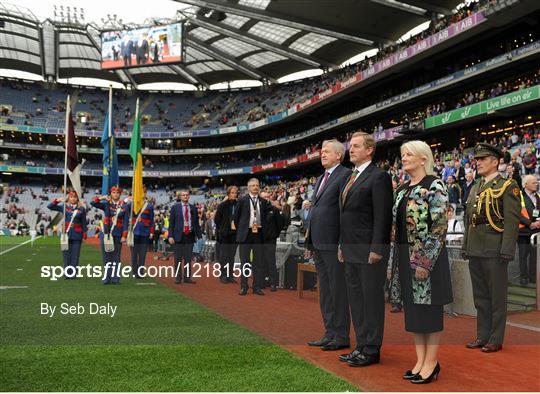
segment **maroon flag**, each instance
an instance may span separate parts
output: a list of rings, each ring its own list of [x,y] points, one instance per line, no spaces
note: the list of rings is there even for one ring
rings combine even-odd
[[[80,172],[82,165],[78,158],[74,127],[73,121],[69,107],[66,113],[67,119],[66,142],[66,149],[67,153],[66,157],[67,163],[67,172],[71,182],[73,188],[77,193],[80,199],[82,196],[82,191],[80,179]]]

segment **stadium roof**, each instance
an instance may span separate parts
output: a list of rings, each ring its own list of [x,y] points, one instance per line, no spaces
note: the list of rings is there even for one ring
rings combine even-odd
[[[216,83],[237,80],[254,80],[274,82],[289,74],[314,68],[333,69],[357,54],[393,42],[416,26],[431,19],[433,13],[448,14],[462,1],[455,0],[212,0],[177,0],[181,9],[176,17],[156,21],[164,23],[180,19],[187,20],[186,59],[183,65],[160,65],[126,70],[106,71],[100,69],[100,31],[104,26],[82,23],[76,20],[65,21],[39,20],[27,9],[0,3],[0,68],[14,69],[41,75],[47,80],[80,77],[105,79],[135,86],[146,83],[163,82],[185,83],[206,87]]]

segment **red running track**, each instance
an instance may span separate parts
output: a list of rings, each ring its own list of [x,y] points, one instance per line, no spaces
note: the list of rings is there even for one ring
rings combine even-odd
[[[238,296],[239,284],[222,284],[215,278],[198,278],[195,285],[175,285],[173,277],[158,280],[227,319],[257,333],[319,367],[343,378],[355,385],[361,390],[376,391],[540,391],[540,312],[531,312],[525,315],[512,315],[509,320],[523,321],[536,327],[538,331],[508,326],[503,351],[486,355],[479,350],[466,349],[464,344],[475,337],[476,320],[470,317],[445,317],[445,329],[440,350],[441,373],[438,381],[427,385],[414,385],[402,379],[401,375],[415,364],[415,355],[411,336],[404,331],[403,313],[391,314],[387,310],[384,339],[380,364],[362,368],[353,368],[338,361],[337,357],[341,352],[327,352],[305,345],[307,341],[319,338],[324,331],[315,292],[304,292],[304,299],[298,299],[295,291],[283,290],[273,293],[267,291],[265,296],[257,296],[250,293],[245,297]],[[169,261],[153,260],[153,253],[148,253],[147,265],[162,265],[173,264],[173,257]],[[124,248],[122,261],[129,261],[128,248]],[[351,342],[354,346],[354,337]]]

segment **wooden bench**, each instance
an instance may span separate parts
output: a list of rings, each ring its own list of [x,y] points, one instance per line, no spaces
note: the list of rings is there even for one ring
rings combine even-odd
[[[314,264],[299,263],[297,266],[297,290],[298,298],[302,298],[303,297],[304,275],[305,272],[311,272],[316,273],[316,268]],[[317,297],[319,300],[320,294],[320,290],[317,282],[316,281],[317,291]]]

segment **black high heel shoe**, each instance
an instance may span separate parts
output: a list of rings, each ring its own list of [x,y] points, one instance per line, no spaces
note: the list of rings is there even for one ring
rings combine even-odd
[[[402,377],[403,379],[407,380],[411,380],[415,378],[418,374],[419,373],[413,373],[412,370],[407,370]]]
[[[436,366],[432,372],[427,378],[421,378],[423,377],[419,374],[418,374],[413,378],[409,381],[414,384],[426,384],[431,383],[432,380],[437,380],[439,374],[441,369],[439,364],[438,361]]]

